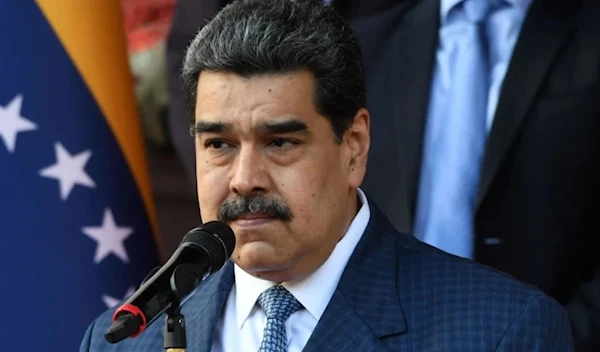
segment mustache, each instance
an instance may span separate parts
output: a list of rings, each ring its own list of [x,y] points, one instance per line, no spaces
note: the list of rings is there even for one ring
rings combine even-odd
[[[229,222],[238,219],[241,215],[256,214],[256,213],[265,214],[272,218],[279,219],[288,222],[292,220],[293,215],[289,207],[281,200],[274,198],[269,198],[261,196],[243,196],[237,198],[228,200],[223,203],[219,209],[218,216],[219,220],[223,222]]]

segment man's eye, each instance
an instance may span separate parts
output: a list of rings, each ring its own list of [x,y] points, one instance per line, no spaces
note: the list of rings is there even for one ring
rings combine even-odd
[[[206,142],[205,145],[206,148],[219,149],[225,148],[230,146],[230,145],[223,141],[219,140],[210,140]]]
[[[291,140],[286,139],[282,138],[275,138],[271,140],[270,144],[276,147],[281,148],[287,148],[295,146],[297,143]]]

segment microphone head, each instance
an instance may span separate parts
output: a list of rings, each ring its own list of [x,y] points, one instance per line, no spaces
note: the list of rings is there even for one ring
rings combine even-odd
[[[225,223],[217,221],[212,221],[201,225],[189,231],[184,237],[180,245],[190,243],[201,247],[207,252],[209,261],[211,268],[211,273],[218,271],[224,264],[231,255],[235,247],[235,236],[231,228]]]

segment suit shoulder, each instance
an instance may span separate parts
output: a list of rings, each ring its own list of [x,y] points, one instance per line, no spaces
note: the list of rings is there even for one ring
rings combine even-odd
[[[449,254],[420,241],[410,235],[400,234],[400,246],[404,249],[400,250],[407,253],[408,257],[400,267],[400,271],[407,267],[411,269],[411,275],[418,274],[421,280],[431,285],[449,288],[463,287],[468,288],[470,293],[482,292],[487,294],[494,293],[490,290],[496,290],[502,293],[502,296],[511,296],[528,297],[537,296],[543,292],[531,285],[524,283],[505,273],[493,268],[477,263],[472,260],[459,257]]]
[[[409,235],[399,235],[398,270],[397,276],[399,298],[409,326],[436,341],[455,341],[469,345],[464,349],[493,350],[504,338],[509,343],[527,341],[536,341],[554,336],[560,336],[562,340],[569,341],[566,337],[570,331],[565,311],[557,302],[533,286],[521,282],[509,275],[466,259],[453,256],[421,242]],[[456,340],[456,335],[469,332],[480,334],[480,339],[476,341]],[[536,324],[536,332],[530,329],[531,324]]]
[[[554,300],[535,287],[521,282],[509,275],[492,268],[478,264],[470,260],[454,256],[439,250],[419,241],[410,235],[400,235],[400,247],[398,271],[399,289],[402,301],[411,301],[407,308],[417,317],[429,313],[433,318],[469,325],[476,321],[484,325],[489,329],[497,329],[498,334],[506,330],[517,317],[531,307],[543,306],[561,315],[565,310]],[[468,322],[468,318],[475,321]]]

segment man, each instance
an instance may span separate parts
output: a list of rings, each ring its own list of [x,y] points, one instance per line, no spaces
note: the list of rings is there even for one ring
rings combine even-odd
[[[358,188],[364,177],[370,143],[368,111],[364,108],[366,95],[360,48],[349,25],[332,9],[313,1],[279,0],[241,0],[227,7],[198,34],[187,51],[184,67],[184,87],[194,111],[198,197],[203,220],[219,219],[231,225],[238,243],[229,263],[202,283],[183,303],[189,351],[553,351],[572,351],[569,321],[560,306],[541,292],[500,273],[443,252],[395,231],[373,202]],[[158,351],[163,343],[162,324],[151,325],[141,336],[109,346],[102,337],[113,312],[109,311],[92,323],[82,344],[81,351]]]
[[[373,141],[364,188],[381,206],[396,228],[444,250],[502,270],[545,291],[568,309],[579,351],[600,351],[600,259],[597,220],[597,202],[600,195],[600,78],[600,8],[595,1],[529,0],[492,1],[423,0],[398,6],[372,18],[354,23],[364,52]]]

